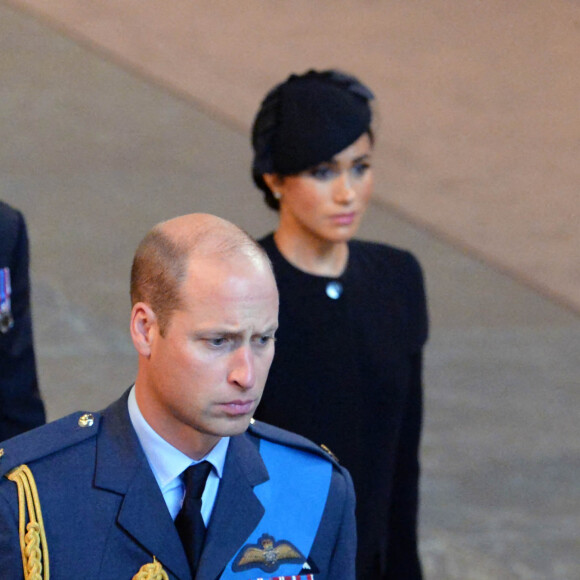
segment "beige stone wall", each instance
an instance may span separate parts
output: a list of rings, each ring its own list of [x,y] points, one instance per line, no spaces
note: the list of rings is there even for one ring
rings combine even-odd
[[[580,108],[578,98],[580,91],[580,3],[562,0],[488,0],[468,3],[462,0],[396,1],[321,1],[265,2],[261,0],[194,2],[183,0],[170,2],[133,0],[9,0],[11,4],[31,10],[76,39],[89,44],[144,75],[194,100],[208,111],[247,132],[259,100],[273,84],[292,72],[314,67],[340,67],[359,75],[378,94],[379,140],[376,164],[379,170],[377,198],[399,213],[572,308],[580,311]]]

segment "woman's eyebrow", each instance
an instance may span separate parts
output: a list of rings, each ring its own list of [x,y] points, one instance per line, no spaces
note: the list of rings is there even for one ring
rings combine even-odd
[[[349,161],[342,162],[351,165],[352,165],[369,160],[372,156],[371,153],[365,153]],[[341,162],[335,158],[332,158],[330,161],[322,162],[314,167],[327,166],[340,166]]]
[[[366,153],[352,160],[352,163],[358,163],[362,161],[365,161],[371,158],[371,154],[370,153]]]

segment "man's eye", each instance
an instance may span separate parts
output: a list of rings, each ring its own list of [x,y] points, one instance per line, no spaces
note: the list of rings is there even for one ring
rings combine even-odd
[[[257,343],[261,346],[265,346],[271,342],[275,341],[275,338],[271,335],[263,335],[256,338]]]
[[[219,338],[213,338],[207,339],[208,344],[213,347],[217,348],[223,346],[226,342],[226,338],[222,337],[217,337]]]

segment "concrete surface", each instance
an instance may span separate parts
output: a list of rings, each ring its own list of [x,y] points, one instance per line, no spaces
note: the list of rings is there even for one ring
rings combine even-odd
[[[204,210],[231,219],[257,236],[269,230],[275,221],[252,187],[249,176],[250,154],[245,126],[187,96],[148,80],[143,71],[135,74],[32,15],[0,1],[0,197],[25,211],[31,240],[34,319],[42,389],[52,420],[78,408],[100,409],[132,383],[136,360],[128,336],[128,275],[135,244],[153,223],[181,213]],[[580,357],[580,319],[573,310],[556,303],[485,262],[475,259],[470,247],[450,246],[447,237],[401,217],[401,211],[389,211],[384,203],[374,203],[360,234],[410,248],[419,256],[426,273],[433,331],[426,354],[426,420],[422,453],[421,551],[428,580],[577,580],[580,576],[580,441],[578,424]],[[79,3],[100,22],[111,3]],[[206,38],[212,38],[208,20]]]

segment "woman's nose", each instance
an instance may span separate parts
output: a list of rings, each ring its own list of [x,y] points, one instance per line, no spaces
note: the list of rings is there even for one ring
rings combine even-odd
[[[338,203],[344,204],[348,204],[352,202],[356,196],[356,192],[354,188],[351,180],[347,172],[343,172],[338,179],[335,185],[334,194],[334,200]]]

